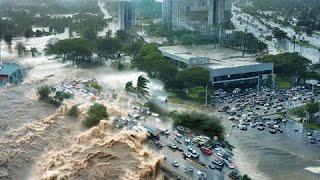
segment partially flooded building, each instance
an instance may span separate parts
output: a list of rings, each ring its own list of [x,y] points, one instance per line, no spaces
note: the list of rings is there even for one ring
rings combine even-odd
[[[0,63],[0,87],[6,85],[7,83],[14,84],[20,84],[22,81],[25,75],[25,72],[23,68],[19,65],[15,63]]]
[[[244,88],[249,87],[272,86],[274,85],[274,67],[273,63],[261,63],[257,62],[253,56],[245,56],[243,57],[241,52],[236,50],[220,47],[213,45],[201,45],[197,46],[174,46],[160,47],[159,49],[167,60],[181,69],[194,66],[199,66],[204,67],[209,69],[210,73],[210,79],[212,84],[215,89],[224,88]]]

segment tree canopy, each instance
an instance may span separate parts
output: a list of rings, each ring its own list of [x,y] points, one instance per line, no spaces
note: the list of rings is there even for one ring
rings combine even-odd
[[[267,63],[274,63],[274,70],[276,74],[281,76],[286,77],[297,79],[297,83],[300,79],[305,77],[307,71],[311,64],[311,61],[308,59],[299,55],[298,53],[281,53],[283,54],[273,55],[268,55],[257,59],[257,61]]]
[[[208,84],[210,77],[210,73],[208,69],[196,66],[194,66],[181,71],[176,75],[176,81],[177,81],[184,85],[183,86],[184,88],[188,88],[200,86],[205,86]]]
[[[93,51],[90,42],[85,39],[81,38],[75,38],[73,39],[69,39],[61,40],[54,44],[48,44],[45,50],[46,54],[54,54],[60,57],[62,56],[63,60],[72,60],[74,63],[79,64],[86,64],[91,62],[92,54]]]
[[[194,112],[188,113],[184,113],[172,112],[170,116],[174,121],[174,126],[182,126],[190,128],[190,129],[198,132],[203,133],[209,137],[218,136],[222,138],[223,136],[224,129],[217,117],[211,116],[206,115],[206,114],[193,111]]]
[[[100,120],[104,119],[108,117],[107,108],[102,104],[96,103],[91,106],[90,107],[87,113],[87,116],[84,122],[84,125],[88,127],[91,127],[98,124],[100,121]]]
[[[174,77],[177,72],[177,69],[166,60],[164,58],[162,54],[158,49],[158,47],[154,44],[146,44],[142,46],[142,47],[139,51],[138,55],[134,58],[133,62],[133,66],[147,72],[149,76],[154,78],[158,78],[165,82],[169,81],[172,77]]]

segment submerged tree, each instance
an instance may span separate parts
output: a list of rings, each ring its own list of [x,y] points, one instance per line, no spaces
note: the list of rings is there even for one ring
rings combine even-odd
[[[19,57],[20,57],[26,52],[26,48],[22,42],[18,42],[15,47],[15,49],[17,52]]]
[[[145,97],[149,96],[149,92],[148,90],[149,88],[147,86],[150,81],[142,75],[138,77],[137,86],[135,87],[133,87],[133,85],[132,81],[126,83],[125,87],[125,91],[128,92],[134,93],[140,96],[141,97]]]
[[[145,97],[145,96],[149,96],[149,92],[148,90],[149,88],[147,86],[150,81],[142,75],[138,77],[137,86],[137,93],[142,96]]]
[[[37,49],[34,47],[33,46],[30,50],[33,58],[34,57],[35,57],[37,53],[39,53]]]
[[[134,91],[135,87],[134,89],[132,81],[128,82],[127,82],[125,86],[125,91],[128,92],[134,92],[135,90]]]

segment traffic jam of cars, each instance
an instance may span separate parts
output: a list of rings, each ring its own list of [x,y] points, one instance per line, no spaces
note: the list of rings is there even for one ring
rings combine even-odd
[[[154,142],[160,150],[165,156],[165,160],[167,164],[169,164],[182,174],[187,174],[189,179],[225,179],[225,175],[232,179],[238,179],[238,174],[232,160],[233,155],[231,151],[226,146],[224,141],[215,140],[206,136],[200,135],[195,135],[190,129],[179,126],[172,131],[166,129],[161,131],[159,141]]]
[[[267,130],[272,134],[283,133],[286,124],[288,120],[287,114],[290,109],[303,106],[312,99],[317,99],[317,96],[309,90],[302,86],[286,90],[273,91],[267,88],[262,89],[260,92],[247,90],[247,91],[236,90],[231,93],[220,91],[216,91],[214,98],[216,101],[216,105],[221,116],[223,116],[232,122],[232,127],[237,128],[242,131],[247,131],[248,127],[255,128],[260,131]],[[308,135],[311,144],[315,144],[318,138],[320,142],[320,134],[318,134],[316,138]],[[311,129],[308,133],[312,134]],[[298,129],[294,129],[294,131],[299,131]]]

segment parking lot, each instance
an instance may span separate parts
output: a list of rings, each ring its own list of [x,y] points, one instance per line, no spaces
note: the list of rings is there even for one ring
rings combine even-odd
[[[236,169],[232,163],[232,153],[216,144],[214,142],[203,136],[195,136],[192,134],[184,134],[180,133],[176,130],[172,131],[167,130],[161,133],[160,142],[163,146],[159,151],[166,156],[166,164],[170,165],[175,168],[183,174],[187,175],[187,178],[192,179],[228,179],[229,173]],[[198,144],[204,144],[201,146]],[[213,163],[215,160],[216,164]],[[229,166],[228,168],[227,163]]]
[[[165,158],[164,165],[177,175],[185,179],[214,179],[221,180],[230,178],[229,175],[232,171],[237,169],[233,166],[232,158],[233,154],[229,150],[225,149],[221,143],[205,136],[196,135],[186,128],[180,127],[172,128],[172,123],[161,120],[158,114],[152,113],[145,108],[133,108],[131,113],[129,113],[128,117],[120,117],[114,121],[116,127],[120,129],[128,130],[130,129],[138,132],[141,131],[148,131],[149,136],[149,140],[148,140],[150,148],[164,155]]]
[[[260,131],[267,130],[272,134],[283,133],[287,121],[289,120],[287,116],[287,110],[305,105],[310,100],[313,98],[318,99],[318,96],[314,94],[309,90],[301,86],[286,90],[279,90],[274,92],[267,88],[265,88],[258,92],[247,90],[248,91],[243,91],[236,89],[232,92],[228,93],[223,91],[217,91],[213,97],[216,107],[218,107],[218,111],[222,117],[231,121],[233,128],[237,128],[240,130],[245,131],[249,128],[255,128]],[[317,134],[316,137],[310,137],[309,139],[311,144],[316,144],[320,139]],[[298,129],[294,129],[294,131],[299,131]]]
[[[150,112],[147,107],[133,107],[127,117],[120,117],[115,120],[116,127],[120,129],[139,131],[147,131],[149,135],[149,147],[165,156],[164,166],[169,170],[183,179],[236,179],[237,168],[233,161],[233,153],[227,150],[221,142],[213,139],[214,137],[207,137],[197,134],[186,128],[182,127],[178,127],[174,128],[171,121],[164,121],[158,114]],[[297,107],[302,105],[312,98],[317,98],[312,92],[302,87],[292,89],[273,92],[269,89],[265,88],[259,92],[253,91],[247,91],[232,93],[219,92],[215,94],[214,100],[222,119],[229,119],[232,123],[233,129],[241,131],[245,131],[249,128],[267,132],[260,134],[278,134],[287,133],[286,125],[287,121],[284,115],[287,109]]]

